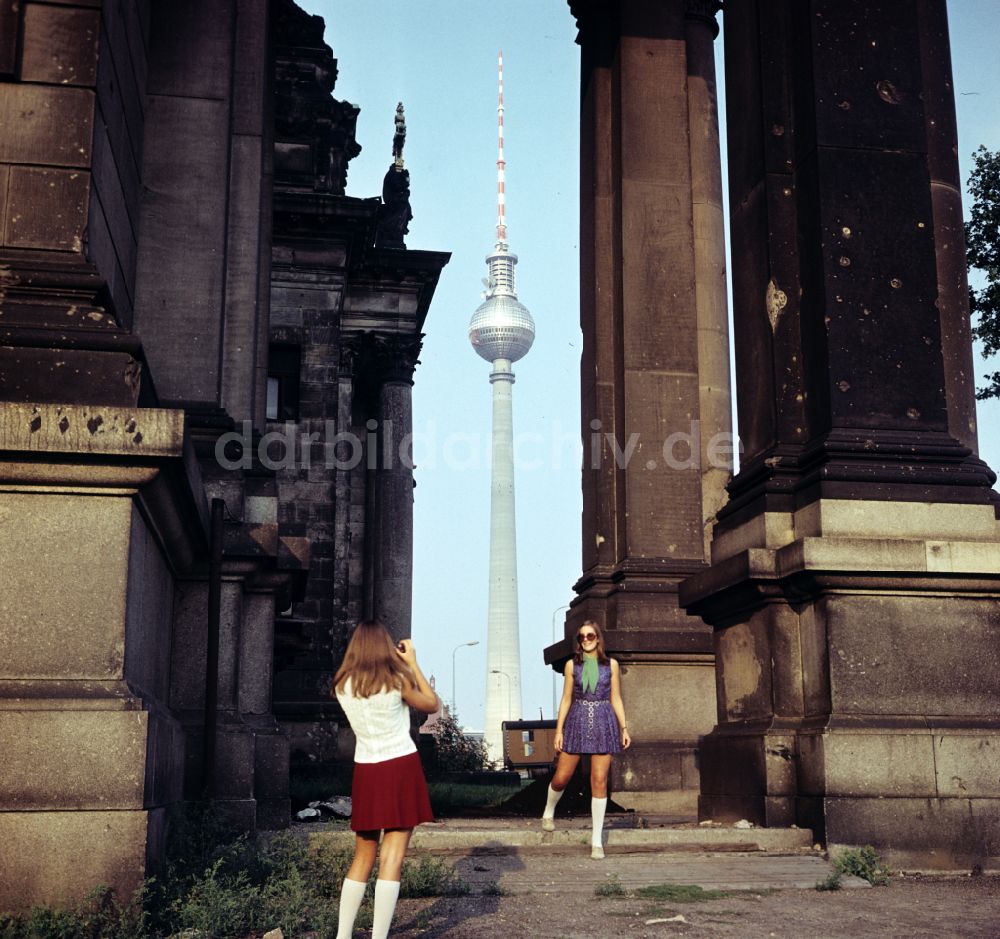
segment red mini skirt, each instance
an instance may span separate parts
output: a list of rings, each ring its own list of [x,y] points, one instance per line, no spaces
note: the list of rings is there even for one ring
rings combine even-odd
[[[433,815],[426,783],[418,753],[414,752],[401,757],[374,763],[354,763],[351,827],[352,831],[372,831],[386,829],[410,829],[423,822],[433,821]]]

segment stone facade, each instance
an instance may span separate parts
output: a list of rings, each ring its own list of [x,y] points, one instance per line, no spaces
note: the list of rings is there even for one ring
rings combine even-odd
[[[357,111],[330,98],[336,67],[326,47],[299,93],[278,94],[303,23],[307,60],[323,23],[280,0],[225,4],[202,0],[44,3],[0,1],[0,743],[5,757],[0,789],[0,910],[72,901],[102,882],[127,895],[160,860],[173,811],[184,801],[209,797],[245,830],[288,824],[289,734],[276,720],[272,693],[275,611],[322,602],[363,570],[378,608],[405,623],[408,530],[387,532],[386,513],[411,499],[412,478],[398,472],[355,475],[334,504],[334,478],[309,479],[306,518],[289,518],[300,493],[262,458],[271,353],[302,308],[323,313],[302,320],[302,409],[312,417],[368,415],[349,394],[354,387],[372,388],[372,416],[408,426],[408,383],[421,324],[445,256],[374,248],[380,203],[342,195]],[[374,570],[356,551],[336,574],[341,541],[353,524],[356,539],[377,545],[387,565]],[[326,672],[344,621],[369,608],[362,599],[336,622],[327,607]],[[359,365],[344,369],[344,331],[355,333]],[[401,342],[389,366],[381,364],[389,341]],[[283,283],[304,293],[302,303],[280,292]],[[308,537],[317,539],[311,571]]]

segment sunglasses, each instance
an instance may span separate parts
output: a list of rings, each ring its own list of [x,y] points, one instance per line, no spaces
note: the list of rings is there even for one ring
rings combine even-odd
[[[597,634],[593,632],[587,632],[589,633],[578,634],[577,638],[579,642],[586,642],[593,641],[597,639]]]

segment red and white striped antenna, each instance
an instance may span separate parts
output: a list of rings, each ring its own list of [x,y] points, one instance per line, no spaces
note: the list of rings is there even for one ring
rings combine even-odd
[[[505,171],[503,125],[504,108],[503,99],[503,66],[502,49],[498,53],[498,75],[499,79],[498,112],[498,159],[497,164],[498,186],[498,206],[497,239],[499,243],[506,243],[507,233],[505,218]]]

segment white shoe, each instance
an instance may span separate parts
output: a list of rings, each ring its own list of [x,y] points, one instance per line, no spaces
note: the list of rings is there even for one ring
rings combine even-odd
[[[555,830],[554,818],[542,817],[541,822],[541,826],[542,830],[547,832],[551,832]]]
[[[592,845],[591,858],[594,859],[605,859],[605,853],[603,847],[600,845]]]

